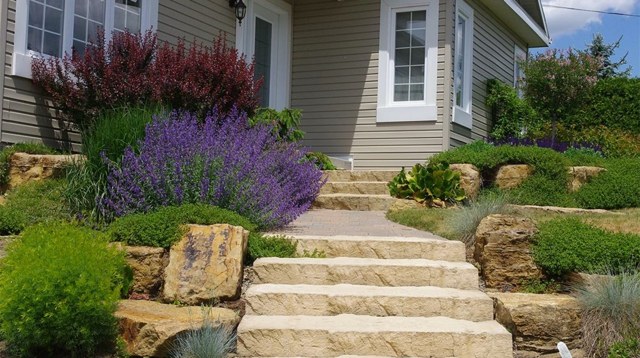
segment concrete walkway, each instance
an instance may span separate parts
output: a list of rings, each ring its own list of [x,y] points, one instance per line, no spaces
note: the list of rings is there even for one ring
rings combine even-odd
[[[404,226],[391,222],[385,218],[385,212],[381,211],[359,211],[337,210],[323,210],[319,209],[309,211],[285,228],[273,233],[288,235],[319,235],[332,236],[337,235],[360,236],[408,237],[427,238],[440,238],[433,234]]]

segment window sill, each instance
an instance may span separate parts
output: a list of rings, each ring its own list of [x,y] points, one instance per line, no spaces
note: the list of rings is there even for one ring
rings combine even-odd
[[[377,122],[380,123],[409,122],[436,121],[437,117],[437,107],[434,105],[416,105],[412,106],[397,106],[377,107]]]
[[[453,122],[461,126],[465,127],[469,129],[472,129],[472,116],[470,112],[467,112],[460,108],[456,106],[454,109],[453,118]]]
[[[30,79],[32,78],[32,73],[31,69],[32,61],[33,57],[31,55],[14,52],[13,54],[12,69],[11,75]]]

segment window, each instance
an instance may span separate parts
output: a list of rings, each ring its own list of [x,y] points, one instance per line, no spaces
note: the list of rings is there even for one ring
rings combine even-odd
[[[527,51],[515,45],[514,54],[514,81],[513,83],[519,97],[522,98],[524,94],[522,86],[522,81],[524,78],[524,71],[521,65],[521,61],[526,61],[527,57]]]
[[[96,40],[98,32],[103,28],[108,40],[113,31],[123,31],[127,30],[134,33],[155,27],[157,23],[158,0],[26,0],[17,2],[15,42],[12,67],[13,75],[31,78],[31,57],[36,56],[53,56],[60,57],[65,53],[69,53],[73,50],[83,53],[88,45]]]
[[[382,0],[379,61],[378,96],[377,122],[423,121],[436,120],[436,100],[437,42],[438,0]]]
[[[454,77],[453,89],[454,99],[453,122],[469,128],[472,128],[472,65],[473,43],[473,9],[462,0],[458,0],[455,25]]]

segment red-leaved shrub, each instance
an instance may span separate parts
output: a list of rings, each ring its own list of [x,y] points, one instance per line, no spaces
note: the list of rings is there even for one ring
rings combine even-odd
[[[32,65],[33,82],[44,90],[58,109],[81,129],[87,128],[95,117],[104,110],[129,105],[159,104],[170,108],[194,112],[202,117],[214,107],[221,113],[226,113],[235,107],[252,115],[258,105],[258,92],[261,82],[254,80],[254,66],[243,58],[236,49],[227,46],[224,37],[220,37],[209,47],[193,42],[188,50],[183,39],[175,46],[159,45],[155,34],[149,31],[144,34],[115,33],[109,43],[105,42],[104,33],[100,33],[97,41],[83,53],[66,54],[61,58],[35,59]]]

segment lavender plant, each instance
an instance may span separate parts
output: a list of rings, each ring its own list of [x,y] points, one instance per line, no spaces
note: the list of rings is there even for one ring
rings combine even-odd
[[[107,194],[99,205],[106,217],[117,217],[136,212],[147,212],[158,207],[191,203],[204,203],[235,211],[263,228],[273,228],[286,225],[308,209],[317,196],[323,183],[321,171],[312,163],[305,160],[306,151],[297,143],[278,142],[269,125],[260,125],[249,128],[246,114],[235,109],[222,118],[215,110],[202,121],[198,120],[195,115],[175,112],[163,118],[157,118],[147,126],[145,138],[140,144],[137,152],[130,148],[126,149],[120,165],[105,159],[109,164]]]

